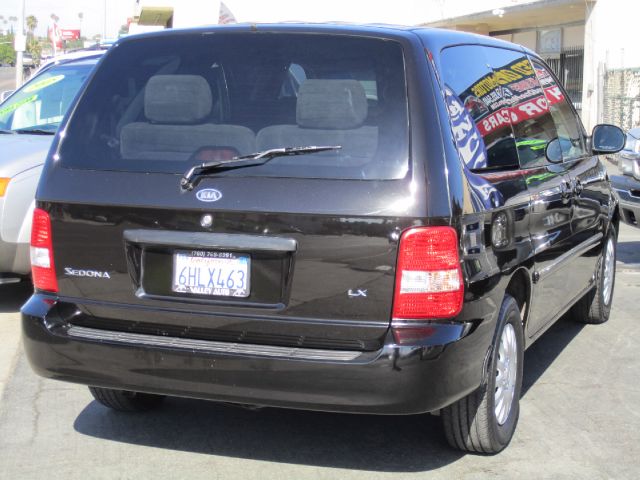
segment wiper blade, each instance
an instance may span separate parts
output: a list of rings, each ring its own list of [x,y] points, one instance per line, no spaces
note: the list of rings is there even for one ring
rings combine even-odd
[[[180,185],[183,190],[191,190],[195,187],[198,177],[212,171],[241,168],[262,165],[277,157],[301,155],[341,149],[341,146],[300,146],[296,147],[288,147],[276,148],[258,152],[242,156],[238,156],[228,160],[222,160],[203,163],[192,167],[186,171],[180,181]]]
[[[28,134],[47,135],[53,135],[57,132],[55,130],[37,129],[39,128],[29,129],[25,129],[27,128],[23,129],[15,130],[15,133],[20,134]]]
[[[0,134],[16,134],[16,132],[12,130],[2,129],[0,129]]]

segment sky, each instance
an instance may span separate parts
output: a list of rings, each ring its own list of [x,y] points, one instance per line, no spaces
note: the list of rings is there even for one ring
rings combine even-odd
[[[368,23],[386,23],[413,24],[437,20],[445,16],[459,15],[474,10],[490,10],[498,6],[505,6],[526,2],[531,0],[322,0],[318,1],[302,0],[223,0],[239,22],[271,22],[292,20],[309,21],[346,21]],[[24,1],[26,16],[33,14],[38,20],[37,35],[46,36],[46,29],[51,13],[55,13],[60,19],[59,24],[61,28],[77,29],[82,26],[82,35],[90,38],[98,33],[102,34],[106,24],[106,38],[115,38],[119,29],[135,11],[135,0],[0,0],[0,15],[20,17],[20,10]],[[219,0],[157,0],[157,2],[147,1],[147,3],[213,3],[218,4]],[[206,23],[217,23],[217,19],[202,19]],[[78,17],[79,12],[83,13],[82,25]],[[8,26],[0,23],[0,29]]]
[[[25,16],[33,14],[38,20],[37,35],[45,36],[47,24],[52,13],[60,17],[59,26],[63,28],[76,29],[80,28],[79,12],[83,12],[82,29],[82,34],[89,37],[103,32],[106,6],[107,39],[115,37],[121,25],[125,23],[127,18],[134,14],[135,0],[25,0]],[[22,5],[22,0],[0,0],[0,14],[6,18],[11,15],[19,18]],[[7,26],[3,24],[1,25],[3,29]]]
[[[257,21],[262,22],[291,20],[324,21],[336,20],[358,22],[371,22],[416,24],[424,18],[439,18],[444,5],[473,3],[477,6],[478,0],[364,0],[355,1],[341,0],[323,0],[315,2],[300,0],[223,0],[239,22]],[[107,37],[112,38],[116,36],[119,29],[135,12],[135,0],[25,0],[25,15],[35,15],[38,20],[37,35],[45,36],[50,15],[54,13],[60,17],[58,24],[61,28],[80,29],[79,11],[83,13],[82,28],[84,36],[90,37],[103,31],[106,11],[106,23]],[[0,0],[0,15],[20,17],[22,0]],[[489,6],[498,0],[479,0]],[[501,3],[509,2],[514,0],[501,0]],[[3,29],[8,25],[0,24]]]

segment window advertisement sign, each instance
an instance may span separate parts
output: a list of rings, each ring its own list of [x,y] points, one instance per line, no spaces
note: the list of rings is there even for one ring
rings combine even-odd
[[[510,124],[516,124],[548,114],[550,105],[561,102],[564,98],[561,91],[547,72],[541,69],[534,69],[528,59],[521,58],[487,75],[479,80],[462,93],[461,97],[465,106],[476,122],[481,135],[486,136],[496,129]],[[544,91],[540,88],[541,84]]]
[[[519,168],[534,168],[545,164],[545,150],[547,143],[558,136],[552,116],[554,106],[564,101],[564,96],[552,77],[545,69],[532,63],[525,54],[513,50],[467,45],[444,49],[442,56],[442,66],[445,96],[456,144],[474,196],[473,201],[486,207],[498,207],[509,195],[510,182],[505,180],[518,175]],[[466,65],[464,71],[459,68],[460,64]]]

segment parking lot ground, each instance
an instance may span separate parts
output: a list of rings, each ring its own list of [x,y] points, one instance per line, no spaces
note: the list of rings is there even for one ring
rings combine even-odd
[[[189,399],[169,399],[161,410],[141,415],[114,413],[93,401],[86,387],[41,379],[31,371],[19,345],[17,305],[29,296],[28,285],[2,287],[0,296],[0,385],[5,385],[0,401],[0,478],[166,478],[247,479],[310,479],[445,478],[449,479],[514,478],[636,479],[640,474],[640,300],[640,229],[621,227],[614,305],[609,323],[598,326],[584,326],[562,319],[525,353],[524,386],[519,427],[509,448],[495,456],[464,455],[447,448],[437,416],[375,417],[267,409],[255,411]]]
[[[6,67],[2,66],[4,67],[0,67],[0,92],[7,90],[13,90],[15,87],[15,67]]]

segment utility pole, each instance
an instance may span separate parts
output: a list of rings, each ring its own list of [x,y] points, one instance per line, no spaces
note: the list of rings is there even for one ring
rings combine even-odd
[[[103,31],[103,35],[102,42],[105,42],[106,38],[107,30],[107,0],[104,0],[104,16]]]
[[[23,79],[23,53],[26,49],[25,20],[25,0],[23,0],[19,25],[14,38],[14,48],[16,52],[16,67],[15,76],[16,90],[22,85]]]

